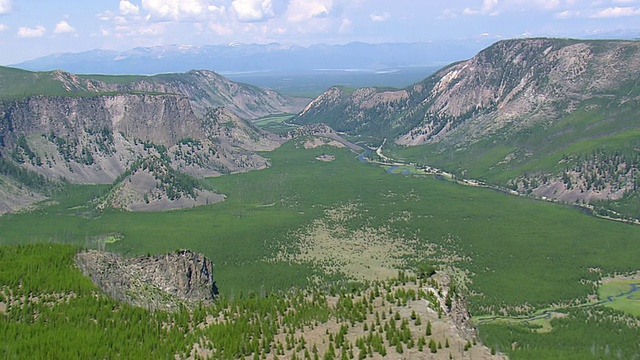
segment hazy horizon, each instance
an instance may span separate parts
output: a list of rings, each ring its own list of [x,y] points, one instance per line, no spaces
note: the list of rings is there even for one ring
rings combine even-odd
[[[62,4],[54,2],[23,2],[15,0],[0,0],[0,45],[5,49],[0,56],[0,65],[13,64],[52,54],[75,53],[98,49],[122,51],[134,48],[168,45],[210,45],[235,43],[264,44],[273,42],[306,46],[314,44],[344,44],[354,42],[377,43],[398,43],[469,39],[494,39],[529,37],[566,37],[579,38],[635,36],[640,33],[640,0],[606,0],[595,2],[580,2],[572,0],[541,1],[503,0],[432,2],[364,0],[353,1],[341,0],[128,0],[101,2],[69,1]]]

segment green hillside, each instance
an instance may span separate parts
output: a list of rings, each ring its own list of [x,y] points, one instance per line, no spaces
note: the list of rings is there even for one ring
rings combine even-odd
[[[553,179],[562,179],[567,172],[575,171],[581,174],[580,182],[572,185],[577,188],[581,186],[583,190],[603,189],[607,186],[628,189],[624,198],[619,201],[593,202],[607,213],[605,207],[620,211],[624,217],[640,218],[640,208],[624,205],[635,197],[640,184],[640,152],[640,124],[637,120],[640,113],[640,100],[630,100],[622,104],[612,104],[604,100],[591,100],[581,105],[579,109],[547,126],[541,125],[525,129],[512,129],[486,137],[477,142],[458,146],[449,142],[413,147],[396,147],[390,150],[390,155],[408,161],[426,164],[451,171],[461,177],[477,179],[490,183],[528,192]]]
[[[51,76],[52,72],[33,72],[14,68],[4,67],[0,67],[0,98],[9,98],[24,97],[34,95],[50,95],[54,96],[63,95],[67,93],[60,82],[54,81]]]

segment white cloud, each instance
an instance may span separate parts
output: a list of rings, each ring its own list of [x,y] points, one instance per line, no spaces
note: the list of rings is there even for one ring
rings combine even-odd
[[[344,18],[341,23],[341,25],[339,29],[339,33],[345,33],[349,31],[351,27],[352,23],[352,21],[348,18]]]
[[[494,13],[494,9],[498,4],[498,0],[483,0],[483,1],[482,5],[480,9],[465,8],[463,11],[464,16],[465,15],[474,15],[483,14]]]
[[[141,36],[154,37],[162,34],[166,32],[165,25],[167,23],[151,23],[145,26],[131,25],[119,25],[115,27],[115,31],[114,36],[121,38],[125,38],[133,36]]]
[[[130,15],[138,15],[139,13],[139,6],[136,5],[127,0],[121,0],[119,4],[119,8],[120,14],[125,16]]]
[[[333,0],[291,0],[287,11],[288,15],[287,17],[289,21],[296,22],[300,22],[314,18],[327,17],[329,14],[333,5]]]
[[[39,25],[34,28],[20,27],[17,33],[18,36],[24,38],[35,38],[44,36],[45,32],[46,34],[46,29],[43,25]]]
[[[567,10],[560,12],[556,13],[554,17],[558,19],[566,19],[578,17],[582,16],[580,11],[576,11]]]
[[[549,10],[556,9],[562,5],[562,0],[505,0],[505,6],[515,9],[536,9]],[[563,0],[570,5],[573,1],[571,0]]]
[[[483,4],[481,10],[481,11],[486,13],[491,11],[493,9],[498,5],[498,0],[483,0]]]
[[[595,18],[608,18],[623,17],[636,16],[640,16],[640,9],[632,7],[611,7],[609,8],[603,9],[596,12],[590,17]]]
[[[259,21],[274,17],[274,13],[271,0],[234,0],[231,5],[235,11],[240,21],[247,22]]]
[[[55,28],[53,32],[56,34],[71,33],[75,32],[76,30],[70,25],[66,21],[62,20],[56,24]]]
[[[221,6],[209,5],[207,8],[210,13],[215,13],[224,14],[226,9],[225,10],[225,6]]]
[[[149,18],[171,19],[176,20],[187,18],[199,17],[205,14],[208,9],[208,3],[204,0],[142,0],[142,7],[149,12]]]
[[[221,36],[229,36],[233,34],[235,32],[231,28],[225,25],[217,23],[212,23],[208,25],[210,26],[209,27],[216,35]]]
[[[8,26],[4,24],[0,24],[0,32],[2,32],[8,30],[9,27]]]
[[[372,14],[370,15],[370,19],[375,22],[382,22],[387,21],[390,17],[389,13],[386,12],[382,14]]]
[[[283,27],[277,27],[273,29],[272,30],[271,32],[276,35],[283,35],[287,33],[287,29]]]
[[[0,0],[0,15],[10,13],[12,10],[12,1],[10,0]]]
[[[577,0],[483,0],[482,5],[478,8],[474,8],[468,7],[463,10],[461,14],[468,15],[498,15],[510,12],[535,11],[564,10],[570,10],[570,8],[577,4],[584,5],[584,3],[580,4]],[[634,0],[616,0],[619,1],[636,1]]]

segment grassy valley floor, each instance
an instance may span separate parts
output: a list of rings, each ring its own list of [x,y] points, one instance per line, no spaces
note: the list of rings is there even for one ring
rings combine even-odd
[[[256,299],[293,288],[330,292],[332,284],[344,284],[353,281],[371,285],[373,281],[383,281],[399,269],[414,270],[421,263],[431,264],[448,273],[467,300],[471,315],[520,316],[557,305],[575,305],[586,303],[595,296],[599,280],[617,274],[635,273],[638,269],[637,256],[640,251],[640,227],[594,218],[570,207],[508,195],[489,189],[462,186],[425,175],[387,173],[384,169],[356,160],[356,155],[345,149],[327,146],[305,149],[302,139],[291,141],[275,151],[262,154],[272,160],[270,169],[208,179],[216,191],[227,196],[225,202],[184,210],[150,213],[93,210],[85,204],[103,191],[105,187],[78,186],[36,211],[0,216],[0,245],[56,242],[91,248],[100,246],[127,255],[165,252],[186,248],[205,254],[215,263],[214,274],[221,292],[228,299]],[[549,320],[544,332],[527,324],[492,323],[479,326],[480,338],[490,348],[514,358],[575,358],[614,358],[619,352],[626,359],[640,353],[637,343],[626,341],[627,336],[638,336],[638,319],[632,315],[599,306],[590,308],[568,308],[565,315]],[[564,348],[561,342],[547,341],[552,336],[573,340],[573,348]],[[143,311],[140,316],[161,327],[164,321],[146,319],[158,316]],[[181,342],[168,352],[183,353],[190,347]],[[605,336],[612,328],[624,335],[617,338]],[[333,156],[332,161],[319,161],[327,155]],[[66,294],[79,290],[57,290]]]

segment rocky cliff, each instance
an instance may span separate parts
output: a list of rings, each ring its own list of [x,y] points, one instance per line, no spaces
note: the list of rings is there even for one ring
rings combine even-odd
[[[13,97],[33,94],[56,95],[63,95],[131,92],[177,94],[189,99],[196,114],[202,116],[209,107],[224,107],[241,118],[253,119],[276,113],[295,113],[301,110],[310,100],[284,95],[274,91],[261,89],[251,85],[234,82],[212,71],[202,70],[195,70],[183,73],[148,76],[115,76],[79,75],[57,70],[57,71],[37,73],[23,71],[17,81],[28,84],[25,86],[9,87],[5,88],[0,85],[0,95]],[[0,68],[0,81],[7,80],[16,81],[15,76],[9,77],[13,73],[6,68]]]
[[[133,258],[124,258],[116,254],[91,250],[84,252],[78,253],[75,260],[76,264],[86,276],[90,277],[92,281],[108,295],[118,300],[137,306],[155,310],[175,310],[183,306],[194,306],[200,303],[209,304],[218,296],[218,291],[213,275],[213,265],[211,260],[202,255],[186,250],[181,250],[163,255],[145,256]]]
[[[338,130],[372,137],[376,142],[390,136],[400,145],[417,145],[455,138],[456,142],[477,140],[513,124],[518,129],[541,123],[547,123],[575,109],[580,103],[593,98],[620,97],[620,102],[637,95],[637,87],[640,80],[640,41],[592,41],[545,39],[504,40],[484,50],[472,59],[448,66],[423,81],[404,89],[365,88],[354,90],[335,87],[330,89],[310,103],[294,120],[302,124],[324,122]]]
[[[51,97],[37,96],[23,99],[0,101],[0,152],[4,158],[11,159],[25,167],[53,179],[63,177],[75,183],[111,183],[136,160],[154,153],[165,154],[177,169],[196,176],[208,176],[265,167],[265,160],[241,147],[246,141],[235,143],[218,141],[222,138],[215,129],[228,123],[227,117],[234,116],[222,108],[202,119],[195,115],[187,98],[178,95],[118,94],[86,97]],[[279,141],[248,125],[237,131],[236,136],[264,141],[264,147],[276,147]]]
[[[620,101],[628,101],[628,95],[634,96],[632,87],[637,87],[640,77],[640,41],[581,41],[546,39],[503,41],[481,52],[471,60],[454,65],[441,71],[428,81],[414,87],[414,91],[421,90],[425,96],[422,101],[419,122],[409,131],[396,140],[401,145],[416,145],[440,140],[456,135],[460,138],[479,139],[500,131],[511,124],[514,131],[539,123],[545,125],[574,110],[587,99],[616,98]]]

